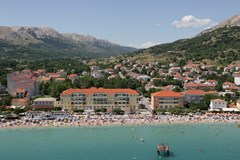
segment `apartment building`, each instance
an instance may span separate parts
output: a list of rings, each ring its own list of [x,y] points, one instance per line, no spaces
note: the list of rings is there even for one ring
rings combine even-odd
[[[184,97],[184,102],[185,104],[192,103],[203,103],[204,101],[204,97],[206,93],[205,91],[201,90],[187,90],[187,91],[183,93]]]
[[[182,94],[180,93],[169,90],[166,90],[162,91],[156,92],[152,94],[151,95],[151,108],[154,109],[165,109],[178,106],[183,106],[184,104],[184,99]]]
[[[211,110],[220,109],[227,108],[227,102],[225,100],[219,99],[214,99],[210,101],[210,107],[209,105],[210,109]]]
[[[38,98],[34,100],[33,101],[32,107],[35,108],[39,108],[52,109],[57,106],[57,103],[56,98],[48,97],[50,98]]]
[[[28,98],[13,98],[11,102],[12,107],[13,106],[20,107],[29,107],[30,105],[30,99]]]
[[[93,88],[85,89],[69,89],[62,92],[60,96],[60,103],[64,110],[69,111],[76,109],[92,110],[97,109],[106,108],[108,112],[110,112],[115,108],[120,108],[126,112],[124,113],[128,113],[137,111],[139,106],[139,94],[137,91],[130,89],[113,89],[97,88],[91,87]]]

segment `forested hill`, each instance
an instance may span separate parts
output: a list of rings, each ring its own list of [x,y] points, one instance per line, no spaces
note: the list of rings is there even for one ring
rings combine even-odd
[[[235,16],[221,23],[213,28],[206,30],[194,37],[190,39],[184,39],[178,40],[172,43],[163,44],[157,45],[141,51],[137,52],[137,54],[142,53],[147,53],[161,56],[161,60],[165,60],[170,62],[183,60],[186,61],[190,60],[195,61],[210,61],[216,64],[227,64],[235,61],[240,60],[240,16]]]
[[[31,60],[41,59],[50,58],[48,59],[57,58],[85,57],[93,58],[113,56],[125,53],[136,51],[136,48],[127,47],[112,43],[106,40],[98,39],[92,36],[88,35],[83,35],[66,33],[64,34],[58,32],[51,28],[45,27],[42,28],[38,27],[8,27],[0,26],[0,57],[4,58]]]

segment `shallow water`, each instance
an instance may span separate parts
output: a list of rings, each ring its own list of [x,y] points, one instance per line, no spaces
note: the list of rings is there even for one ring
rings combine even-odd
[[[171,156],[168,158],[163,158],[161,159],[182,160],[240,160],[240,128],[237,128],[237,124],[202,124],[198,125],[194,124],[190,125],[181,125],[171,125],[139,126],[116,126],[69,128],[28,129],[0,129],[0,160],[97,160],[154,160],[158,160],[156,148],[159,143],[166,143],[169,145],[171,152]],[[143,137],[144,142],[140,141]]]

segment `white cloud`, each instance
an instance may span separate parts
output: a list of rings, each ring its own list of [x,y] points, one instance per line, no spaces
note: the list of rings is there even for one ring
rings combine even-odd
[[[130,44],[131,47],[134,47],[139,49],[148,48],[159,44],[161,43],[147,42],[146,43],[140,44]]]
[[[176,20],[172,22],[172,25],[176,27],[177,28],[186,28],[190,27],[194,28],[201,27],[205,26],[210,25],[213,23],[211,19],[198,19],[195,17],[191,15],[187,15],[185,16],[180,20]]]

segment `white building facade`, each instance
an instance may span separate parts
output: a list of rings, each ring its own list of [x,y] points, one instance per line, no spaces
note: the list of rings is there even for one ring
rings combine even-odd
[[[234,82],[236,85],[240,85],[240,75],[234,77]]]
[[[221,99],[213,99],[215,100],[211,100],[210,105],[210,110],[222,110],[223,108],[227,108],[227,102]]]

